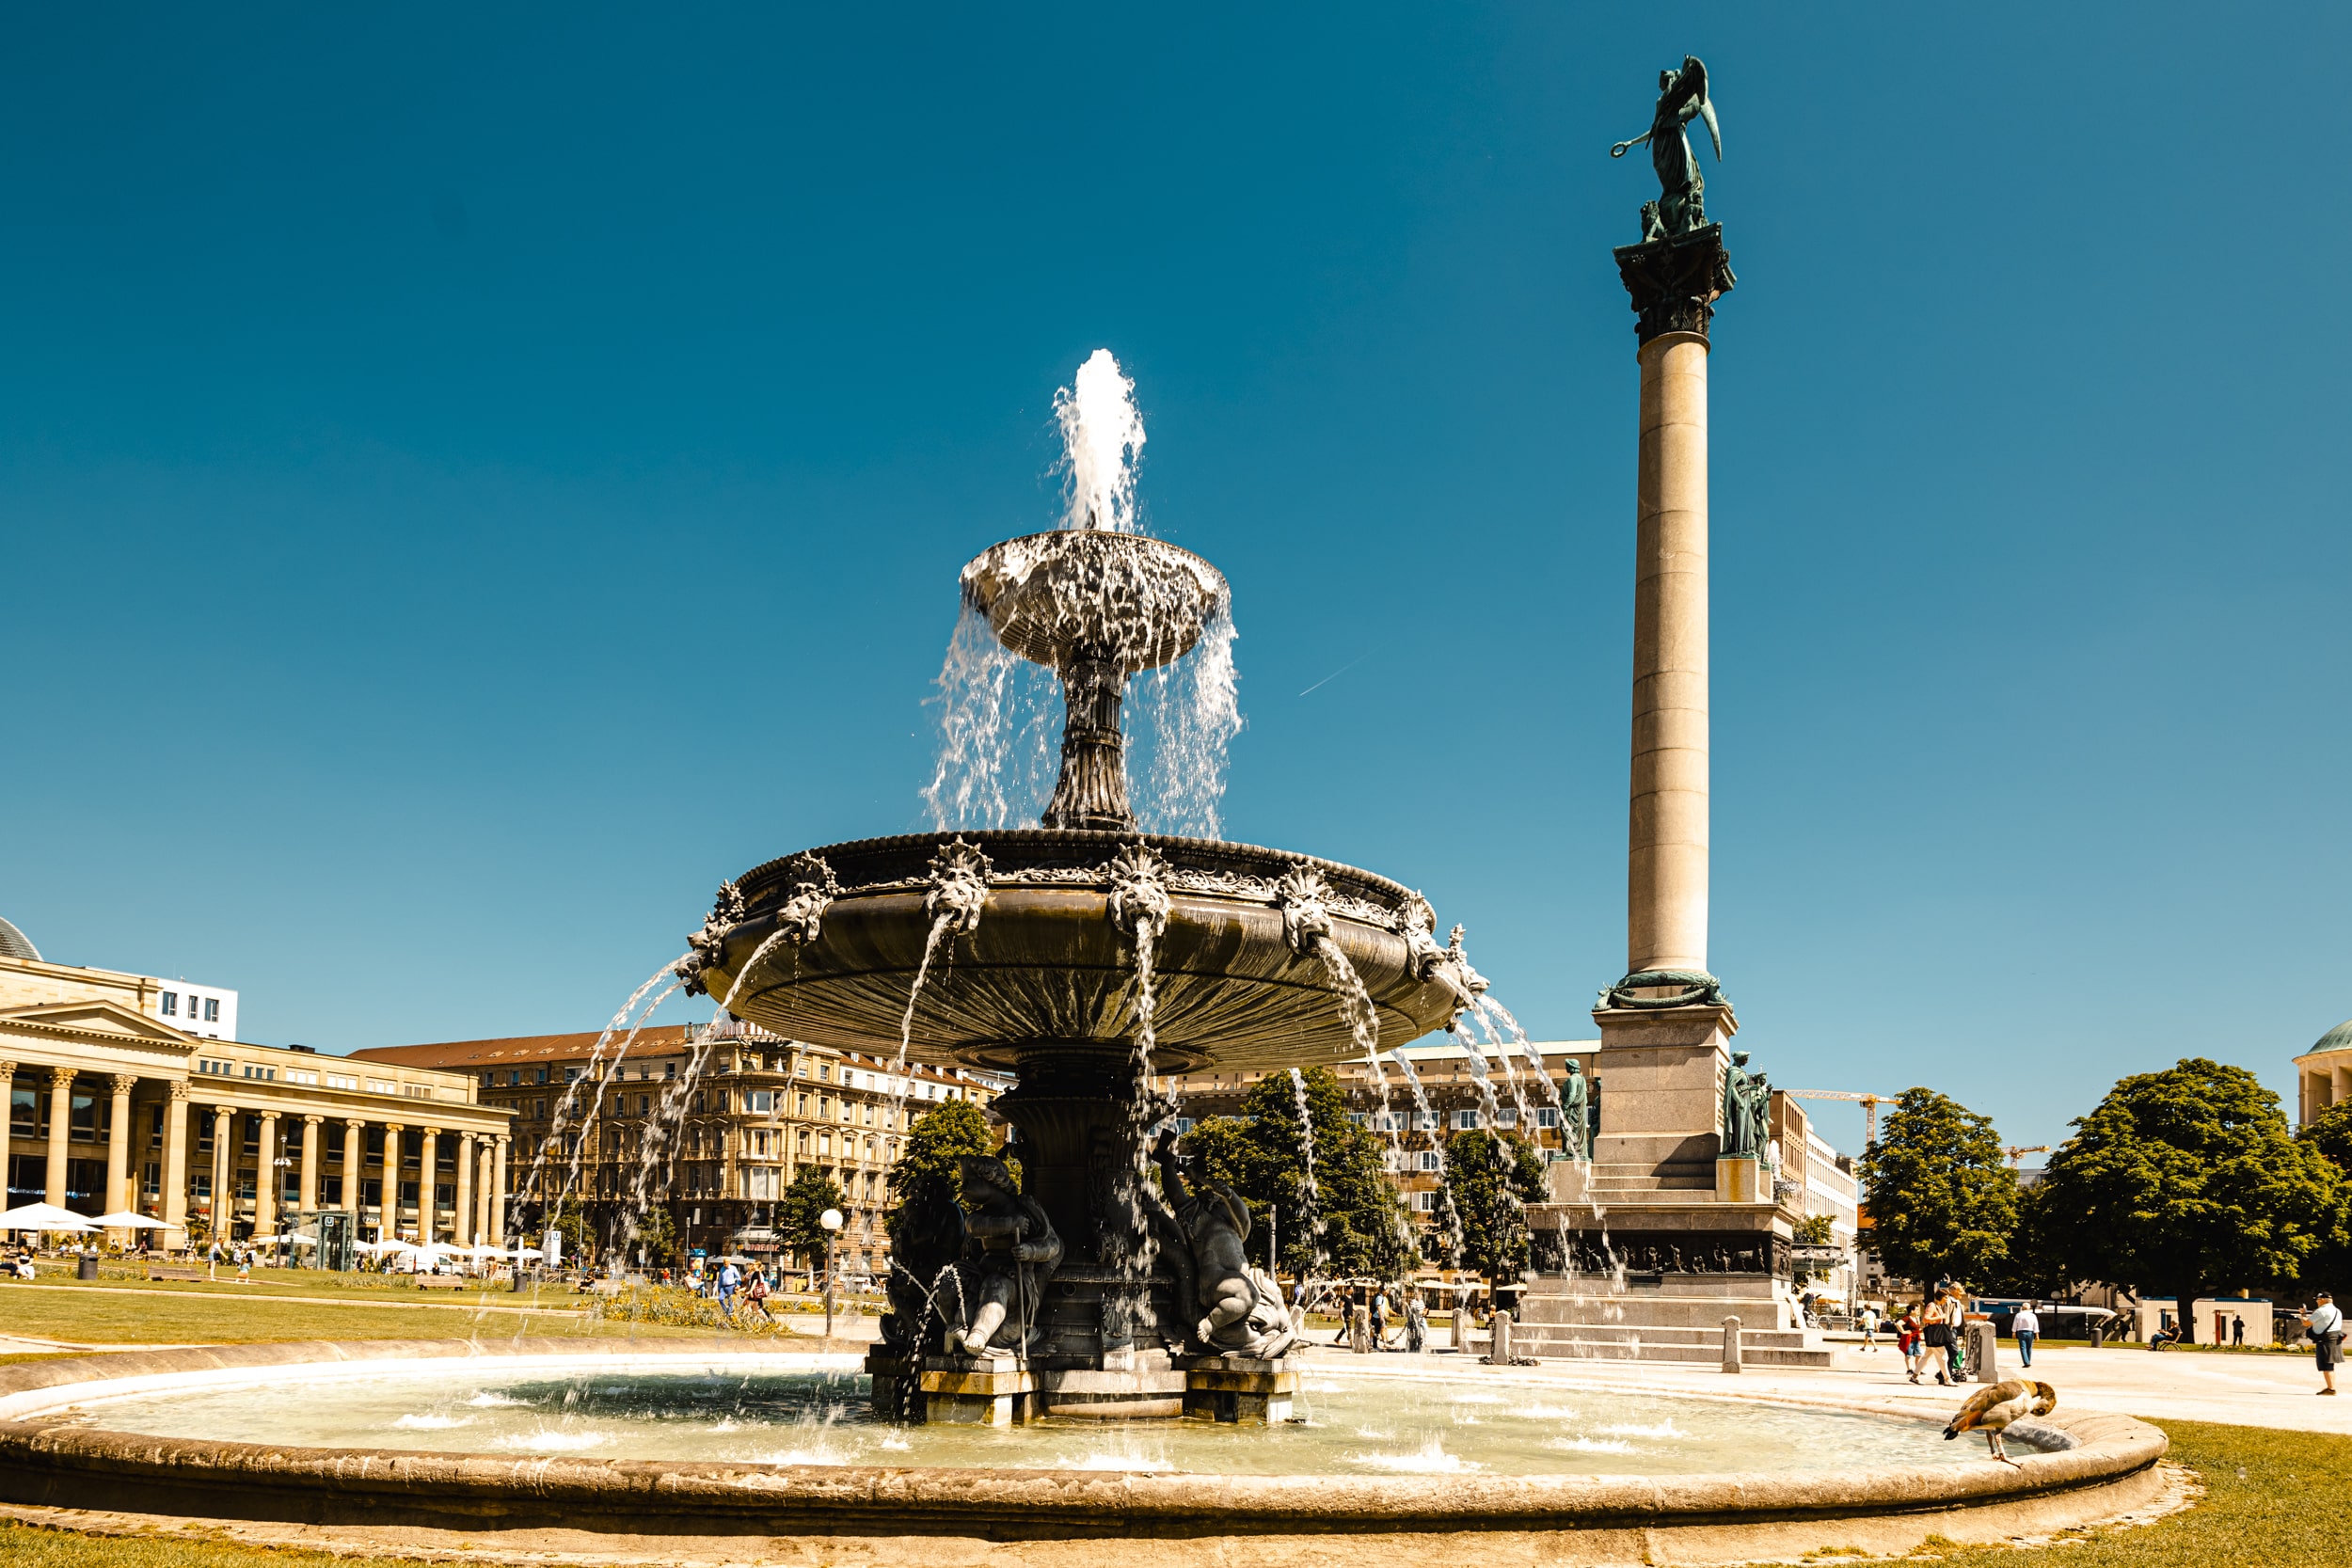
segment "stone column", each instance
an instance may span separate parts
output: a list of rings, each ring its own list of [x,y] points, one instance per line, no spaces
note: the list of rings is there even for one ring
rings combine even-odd
[[[214,1134],[212,1189],[210,1215],[215,1237],[226,1237],[234,1219],[232,1182],[234,1167],[230,1141],[234,1125],[230,1107],[216,1104],[214,1108]]]
[[[1641,416],[1629,857],[1628,971],[1706,971],[1708,884],[1708,640],[1707,386],[1708,342],[1696,334],[1670,333],[1651,341],[1641,349]]]
[[[419,1212],[419,1245],[430,1245],[435,1238],[437,1144],[440,1129],[428,1126],[422,1129],[421,1149]]]
[[[12,1137],[13,1117],[13,1080],[17,1065],[12,1061],[0,1061],[0,1110],[6,1111],[6,1120],[0,1120],[0,1177],[5,1177],[13,1156]]]
[[[116,1074],[109,1077],[110,1101],[107,1173],[101,1212],[119,1212],[134,1207],[133,1172],[130,1162],[131,1098],[137,1082],[136,1075]]]
[[[304,1114],[303,1139],[300,1166],[299,1207],[305,1212],[317,1209],[317,1182],[324,1115]]]
[[[490,1240],[495,1244],[504,1245],[504,1220],[509,1193],[509,1136],[501,1135],[495,1139],[495,1177],[492,1186],[491,1201]]]
[[[458,1133],[456,1148],[453,1239],[460,1245],[473,1245],[478,1238],[469,1211],[472,1189],[472,1172],[474,1133]]]
[[[342,1207],[355,1215],[355,1225],[363,1213],[361,1198],[364,1174],[364,1119],[354,1117],[345,1120],[342,1169],[343,1191]]]
[[[254,1226],[257,1236],[274,1233],[277,1216],[278,1174],[274,1163],[278,1149],[278,1111],[260,1112],[261,1132],[257,1160]]]
[[[478,1241],[486,1243],[493,1240],[494,1222],[492,1217],[497,1208],[495,1194],[495,1150],[492,1137],[485,1135],[478,1139],[475,1152],[476,1165],[474,1230]]]
[[[1706,972],[1708,886],[1708,334],[1713,301],[1733,284],[1719,226],[1688,235],[1620,248],[1615,255],[1637,313],[1640,372],[1631,756],[1629,821],[1628,972]]]
[[[404,1124],[382,1123],[383,1146],[380,1175],[381,1200],[379,1206],[379,1224],[384,1239],[399,1239],[398,1195],[402,1155],[402,1143],[405,1130]]]
[[[47,1150],[46,1181],[46,1202],[63,1207],[67,1196],[67,1169],[73,1069],[60,1067],[50,1069],[49,1081],[51,1099],[50,1130]]]
[[[168,1083],[165,1113],[161,1212],[158,1217],[171,1226],[184,1226],[186,1216],[188,1084],[183,1079]],[[184,1232],[175,1244],[185,1244]]]

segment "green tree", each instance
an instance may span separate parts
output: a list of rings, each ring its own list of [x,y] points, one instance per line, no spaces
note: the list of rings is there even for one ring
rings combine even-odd
[[[1860,1164],[1861,1193],[1872,1223],[1870,1245],[1890,1274],[1928,1285],[1944,1276],[1981,1286],[2004,1269],[2018,1214],[2017,1184],[1991,1119],[1970,1112],[1950,1098],[1922,1086],[1904,1090],[1883,1120],[1879,1140],[1869,1146]]]
[[[2210,1287],[2233,1288],[2292,1282],[2336,1224],[2342,1175],[2312,1142],[2293,1139],[2278,1100],[2247,1069],[2192,1057],[2166,1070],[2122,1078],[2090,1115],[2074,1121],[2075,1133],[2051,1156],[2037,1201],[2056,1256],[2073,1276],[2126,1287],[2142,1295],[2175,1295],[2185,1338],[2195,1339],[2192,1301]]]
[[[2301,1281],[2309,1287],[2329,1289],[2340,1301],[2352,1300],[2352,1100],[2331,1106],[2296,1132],[2297,1142],[2316,1151],[2336,1168],[2337,1181],[2330,1217],[2323,1240],[2302,1265]]]
[[[1301,1070],[1308,1113],[1301,1118],[1297,1089],[1288,1072],[1269,1074],[1253,1086],[1242,1103],[1239,1118],[1204,1118],[1184,1138],[1185,1152],[1202,1159],[1210,1173],[1230,1182],[1250,1209],[1253,1220],[1252,1249],[1263,1249],[1269,1216],[1279,1227],[1281,1263],[1294,1274],[1318,1271],[1394,1278],[1420,1260],[1399,1196],[1385,1167],[1383,1140],[1350,1119],[1344,1091],[1329,1069]],[[1306,1150],[1311,1131],[1314,1184],[1310,1189]]]
[[[958,1161],[961,1156],[997,1154],[1000,1145],[980,1108],[969,1101],[944,1101],[912,1122],[899,1156],[888,1173],[888,1193],[894,1207],[908,1200],[932,1177],[943,1178],[953,1191],[961,1192]]]
[[[577,1194],[565,1196],[541,1229],[555,1231],[563,1237],[563,1262],[585,1267],[591,1264],[595,1252],[593,1232],[580,1198]]]
[[[1486,1278],[1489,1285],[1520,1280],[1530,1263],[1531,1239],[1523,1205],[1545,1197],[1545,1164],[1540,1149],[1522,1134],[1474,1130],[1454,1133],[1446,1142],[1445,1194],[1460,1221],[1463,1245],[1462,1265]]]
[[[803,1166],[781,1197],[774,1221],[782,1247],[810,1266],[825,1253],[827,1234],[819,1220],[827,1209],[840,1210],[846,1201],[842,1191],[834,1179],[818,1166]]]
[[[625,1239],[625,1251],[632,1257],[641,1252],[647,1266],[660,1267],[672,1264],[677,1257],[679,1243],[674,1218],[668,1205],[657,1202],[649,1205],[636,1220],[630,1235]]]

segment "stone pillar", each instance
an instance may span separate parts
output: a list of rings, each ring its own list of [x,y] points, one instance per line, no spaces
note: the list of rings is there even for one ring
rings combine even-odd
[[[404,1124],[382,1123],[383,1148],[380,1170],[379,1227],[384,1239],[399,1239],[398,1193],[402,1157],[402,1143],[405,1130]]]
[[[60,1067],[51,1069],[49,1074],[51,1107],[45,1183],[46,1202],[63,1207],[67,1196],[67,1169],[73,1069]]]
[[[494,1222],[492,1217],[497,1206],[494,1194],[495,1179],[493,1139],[486,1134],[477,1139],[474,1154],[477,1168],[474,1194],[473,1229],[478,1243],[493,1242]]]
[[[232,1185],[234,1165],[230,1141],[233,1130],[233,1118],[230,1107],[215,1104],[214,1108],[214,1127],[211,1218],[215,1237],[227,1238],[234,1218]]]
[[[1641,350],[1640,435],[1628,907],[1628,971],[1706,971],[1708,890],[1708,342],[1702,334],[1670,333],[1649,341]]]
[[[364,1121],[361,1117],[345,1118],[342,1169],[342,1207],[355,1216],[356,1225],[363,1215],[362,1197],[364,1174]]]
[[[479,1239],[470,1212],[472,1168],[475,1138],[470,1132],[458,1134],[455,1164],[455,1181],[453,1239],[461,1245],[471,1245]]]
[[[502,1135],[496,1138],[495,1156],[495,1177],[491,1197],[490,1239],[493,1244],[504,1245],[505,1242],[504,1220],[509,1196],[509,1137]]]
[[[278,1175],[274,1163],[278,1148],[278,1124],[280,1113],[274,1111],[260,1112],[261,1131],[257,1159],[254,1225],[257,1236],[274,1233],[277,1215]]]
[[[5,1119],[0,1119],[0,1179],[5,1177],[12,1162],[13,1085],[16,1065],[13,1061],[0,1061],[0,1112],[5,1112]]]
[[[303,1138],[300,1165],[299,1206],[304,1212],[315,1211],[317,1207],[319,1164],[322,1153],[321,1144],[324,1115],[306,1113],[303,1117]]]
[[[418,1241],[420,1245],[429,1245],[433,1242],[436,1218],[436,1197],[438,1128],[428,1126],[422,1130],[421,1147]]]
[[[184,1226],[186,1216],[188,1084],[183,1079],[168,1083],[165,1113],[161,1212],[158,1217],[171,1226]],[[184,1232],[178,1241],[184,1244]]]
[[[135,1074],[116,1074],[109,1077],[110,1097],[107,1173],[102,1202],[102,1212],[119,1212],[134,1207],[133,1179],[135,1174],[130,1164],[131,1098],[137,1082]]]

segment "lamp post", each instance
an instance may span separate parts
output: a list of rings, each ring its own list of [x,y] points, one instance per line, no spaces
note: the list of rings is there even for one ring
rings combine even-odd
[[[845,1221],[840,1210],[829,1208],[819,1217],[819,1224],[826,1233],[826,1252],[824,1293],[825,1338],[829,1342],[833,1337],[834,1306],[834,1252],[837,1236]]]

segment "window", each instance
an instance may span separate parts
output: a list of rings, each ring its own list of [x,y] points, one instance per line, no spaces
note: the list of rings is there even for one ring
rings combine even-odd
[[[638,1115],[643,1116],[650,1115],[650,1096],[646,1094],[641,1094],[637,1097],[638,1104]]]
[[[1498,1126],[1504,1128],[1512,1128],[1518,1125],[1518,1114],[1516,1108],[1499,1110],[1496,1117]]]
[[[1356,1112],[1351,1112],[1346,1114],[1350,1122],[1359,1127],[1365,1126],[1369,1118],[1367,1113]]]
[[[484,1087],[494,1086],[495,1072],[485,1071],[481,1075],[481,1083]]]
[[[821,1081],[831,1081],[832,1069],[830,1064],[820,1064],[818,1069],[818,1076]]]
[[[1432,1111],[1415,1113],[1412,1118],[1412,1125],[1415,1130],[1424,1132],[1439,1131],[1441,1118],[1438,1113]]]
[[[754,1113],[773,1113],[775,1094],[769,1090],[747,1091],[745,1110]]]
[[[395,1081],[369,1078],[367,1082],[367,1088],[370,1092],[383,1094],[392,1094],[397,1092],[399,1085]]]
[[[522,1076],[519,1069],[508,1069],[506,1079],[507,1086],[518,1086],[522,1081]]]
[[[167,990],[160,994],[160,1012],[163,1017],[178,1017],[179,993]]]
[[[1476,1130],[1480,1124],[1480,1115],[1475,1109],[1462,1109],[1455,1112],[1454,1117],[1454,1125],[1456,1130]]]
[[[1537,1108],[1535,1113],[1536,1124],[1539,1129],[1556,1129],[1559,1124],[1559,1110],[1551,1107]]]
[[[1384,1151],[1382,1156],[1385,1169],[1392,1174],[1399,1171],[1404,1167],[1404,1156],[1402,1150],[1391,1149]]]
[[[1438,1193],[1433,1191],[1416,1191],[1409,1195],[1412,1212],[1426,1213],[1435,1212]]]
[[[206,998],[204,1005],[204,1022],[216,1022],[219,1019],[219,1000],[215,998]]]
[[[358,1080],[352,1076],[328,1073],[326,1077],[326,1086],[335,1089],[354,1090],[358,1087]]]
[[[1196,1124],[1195,1118],[1187,1117],[1179,1117],[1174,1119],[1174,1127],[1179,1135],[1192,1132]]]
[[[1425,1172],[1438,1172],[1441,1166],[1441,1154],[1436,1149],[1422,1150],[1419,1155],[1419,1168]]]

